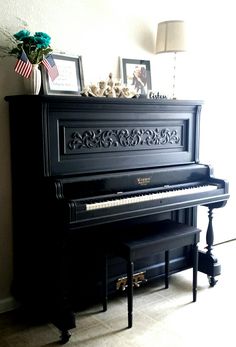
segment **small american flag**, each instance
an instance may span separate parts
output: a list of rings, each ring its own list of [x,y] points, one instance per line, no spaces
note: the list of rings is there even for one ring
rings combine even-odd
[[[28,58],[26,54],[23,49],[20,57],[19,58],[16,63],[14,70],[21,75],[26,78],[29,78],[32,70],[32,65]]]
[[[45,67],[46,68],[51,79],[53,81],[58,77],[59,73],[55,62],[52,56],[53,55],[48,55],[43,59],[42,63]]]

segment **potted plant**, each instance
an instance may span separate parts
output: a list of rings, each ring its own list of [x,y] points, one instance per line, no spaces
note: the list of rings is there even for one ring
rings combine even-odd
[[[50,46],[51,39],[49,35],[43,32],[35,32],[34,36],[28,30],[24,29],[12,35],[5,29],[4,29],[3,33],[9,40],[11,47],[0,46],[2,56],[7,55],[11,55],[16,56],[17,60],[14,70],[22,76],[24,77],[24,82],[27,93],[32,94],[38,94],[41,86],[41,73],[39,69],[39,65],[42,64],[47,70],[52,80],[54,80],[58,75],[58,71],[55,63],[51,55],[52,49]]]

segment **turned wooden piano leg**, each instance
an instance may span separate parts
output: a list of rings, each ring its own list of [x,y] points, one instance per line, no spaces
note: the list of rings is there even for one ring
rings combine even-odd
[[[221,271],[221,266],[218,261],[216,257],[213,254],[213,244],[214,240],[213,223],[212,224],[213,216],[213,208],[218,207],[216,206],[210,206],[212,205],[208,206],[208,220],[209,218],[208,225],[206,235],[206,239],[207,247],[206,245],[207,252],[201,251],[198,252],[199,257],[198,268],[199,271],[204,273],[207,275],[210,286],[213,287],[217,282],[216,278],[214,277],[220,275]]]
[[[213,226],[212,222],[213,218],[213,209],[211,208],[209,208],[208,215],[208,220],[209,218],[208,225],[206,236],[207,247],[206,247],[208,255],[212,255],[212,253],[214,238]]]
[[[209,207],[208,213],[208,217],[209,221],[208,222],[208,226],[206,236],[206,241],[207,245],[206,250],[207,248],[207,253],[206,253],[208,257],[214,259],[215,263],[217,260],[216,258],[215,260],[212,252],[213,248],[214,237],[213,224],[212,222],[213,218],[213,208]],[[208,278],[210,286],[213,287],[217,282],[217,281],[214,276],[210,276],[209,274]]]

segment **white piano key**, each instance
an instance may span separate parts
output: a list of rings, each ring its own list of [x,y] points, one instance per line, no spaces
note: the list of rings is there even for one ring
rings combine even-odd
[[[188,195],[190,194],[210,191],[218,189],[217,188],[217,186],[213,185],[205,185],[203,186],[191,187],[183,189],[179,189],[171,190],[163,192],[153,193],[130,197],[111,200],[86,204],[86,209],[87,211],[118,206],[125,205],[134,204],[140,202],[150,201],[163,199],[163,198]]]

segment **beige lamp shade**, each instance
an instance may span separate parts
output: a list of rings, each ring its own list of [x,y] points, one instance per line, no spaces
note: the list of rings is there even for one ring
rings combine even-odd
[[[185,22],[180,20],[170,20],[172,21],[167,21],[161,22],[158,24],[156,44],[156,54],[162,53],[173,52],[182,52],[186,51],[186,39]]]

